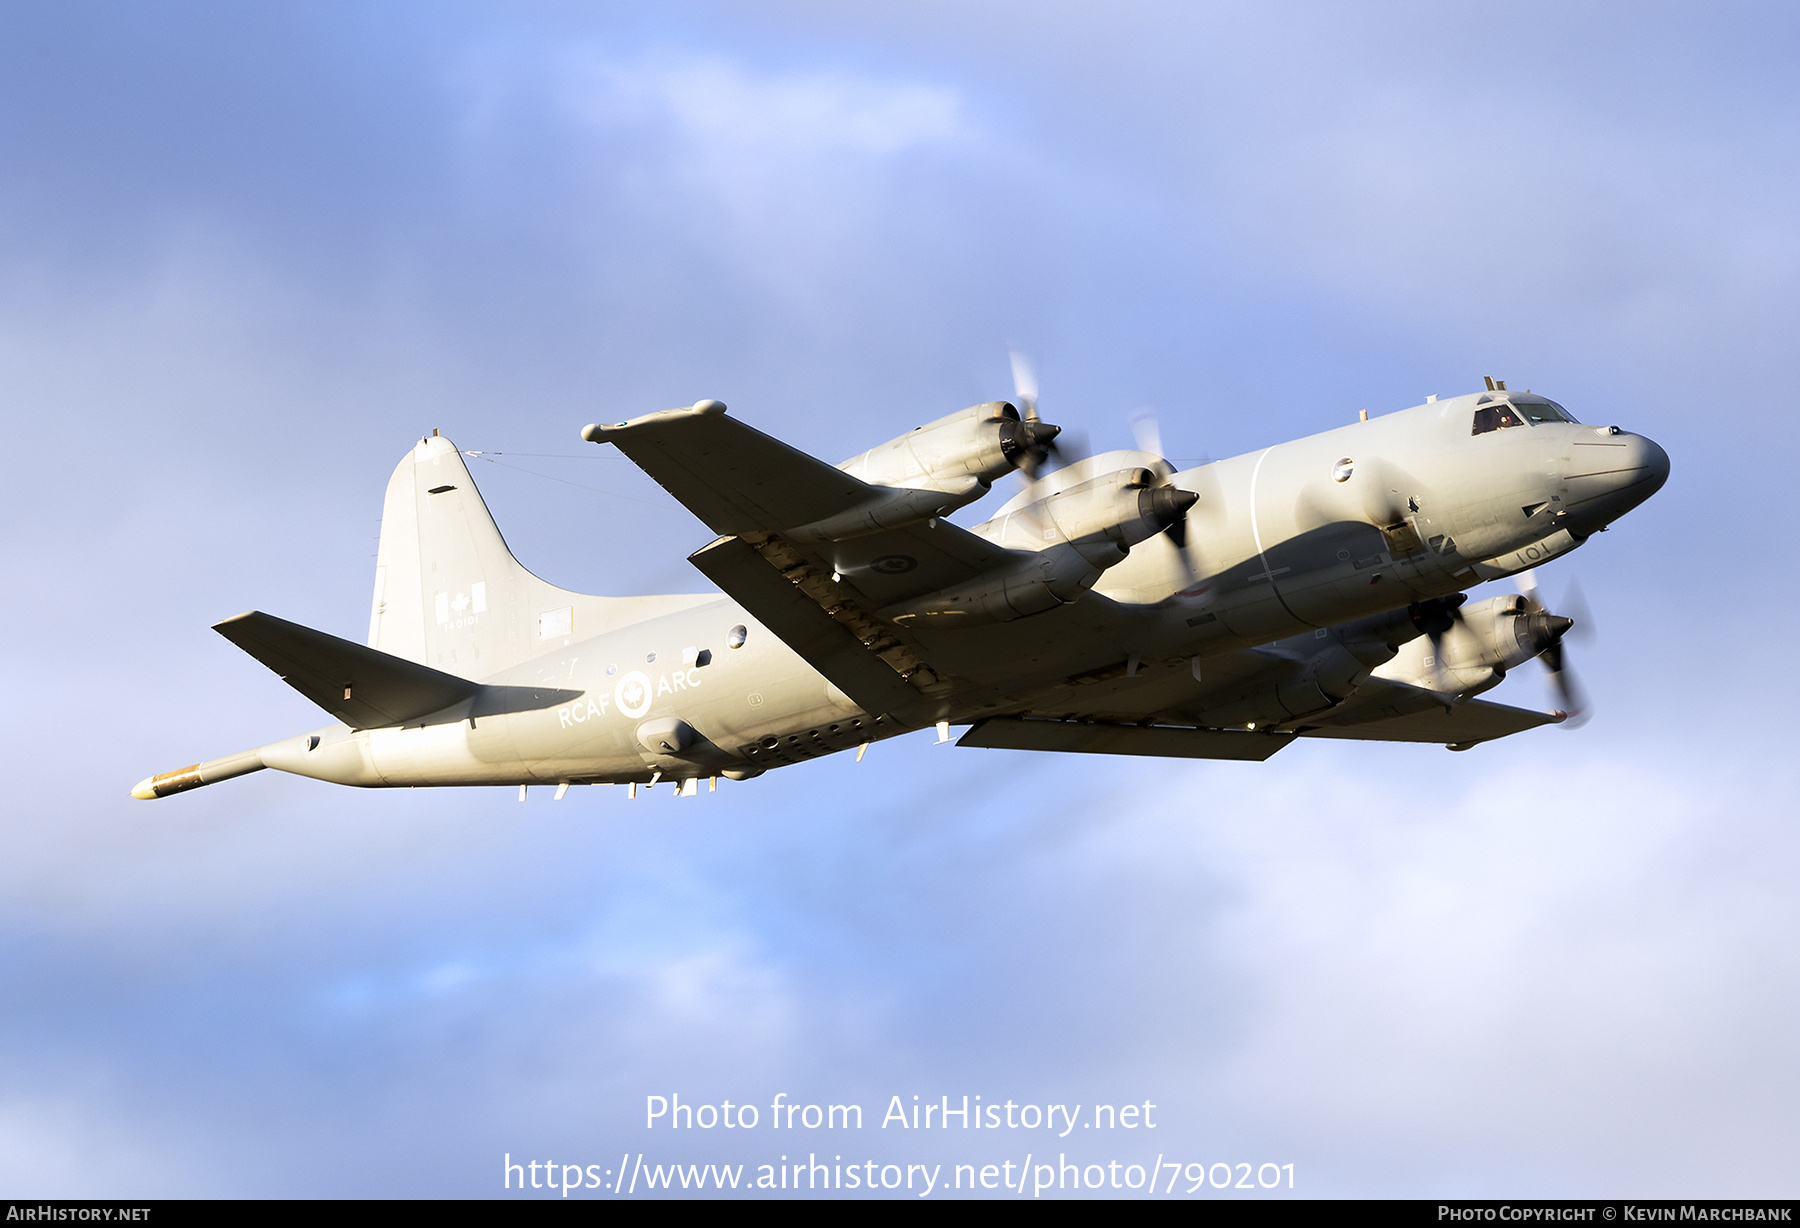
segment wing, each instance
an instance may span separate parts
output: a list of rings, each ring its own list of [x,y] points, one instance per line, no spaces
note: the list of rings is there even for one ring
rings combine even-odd
[[[703,401],[692,407],[663,411],[618,424],[589,426],[582,435],[590,441],[613,444],[718,534],[762,545],[759,535],[780,537],[800,556],[872,610],[979,577],[984,571],[1016,562],[1019,555],[942,520],[865,533],[845,540],[815,541],[804,529],[885,500],[894,488],[871,485],[726,415],[719,401]]]
[[[727,416],[721,402],[704,400],[692,407],[667,410],[619,423],[588,426],[582,435],[591,442],[613,444],[716,533],[729,536],[755,530],[776,530],[809,524],[879,496],[879,489]]]
[[[1335,704],[1304,676],[1308,659],[1263,648],[1207,659],[1208,686],[1196,693],[1186,663],[1161,663],[1134,680],[1124,664],[1061,690],[1056,703],[1038,702],[1025,712],[980,720],[958,744],[966,746],[1210,759],[1265,760],[1300,736],[1338,739],[1434,742],[1457,749],[1559,721],[1561,717],[1473,699],[1451,705],[1439,693],[1376,677],[1365,678],[1350,698]],[[1281,720],[1272,714],[1285,704],[1318,705],[1309,715]]]
[[[961,746],[990,748],[1249,761],[1263,761],[1290,743],[1294,735],[1286,733],[1257,733],[1159,725],[1152,726],[1044,719],[992,718],[979,721],[956,743]]]
[[[876,615],[888,606],[1014,565],[1021,556],[940,519],[838,540],[818,540],[807,528],[879,502],[892,495],[892,489],[871,485],[726,415],[720,403],[704,401],[690,408],[669,410],[614,425],[589,426],[582,435],[593,442],[612,443],[722,538],[690,557],[694,565],[867,710],[899,712],[923,696],[940,696],[952,688],[924,658],[916,641]],[[896,691],[888,674],[907,689]]]
[[[1346,704],[1310,721],[1297,730],[1302,736],[1345,739],[1441,743],[1459,749],[1548,724],[1559,723],[1564,717],[1471,698],[1447,707],[1442,698],[1434,692],[1372,676],[1357,687],[1357,695]]]

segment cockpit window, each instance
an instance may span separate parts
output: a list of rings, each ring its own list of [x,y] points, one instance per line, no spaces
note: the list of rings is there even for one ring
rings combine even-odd
[[[1572,416],[1557,403],[1546,400],[1516,401],[1514,407],[1525,419],[1534,424],[1550,422],[1575,422]]]
[[[1474,412],[1472,435],[1478,435],[1506,428],[1523,426],[1523,422],[1514,413],[1511,407],[1504,404],[1479,406]]]

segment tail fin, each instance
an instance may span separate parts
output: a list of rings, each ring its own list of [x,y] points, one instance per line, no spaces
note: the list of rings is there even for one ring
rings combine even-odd
[[[521,567],[507,547],[460,454],[451,440],[435,435],[421,440],[394,470],[385,497],[368,642],[371,648],[464,678],[484,679],[568,643],[620,626],[711,600],[708,596],[613,598],[582,595],[552,586]]]

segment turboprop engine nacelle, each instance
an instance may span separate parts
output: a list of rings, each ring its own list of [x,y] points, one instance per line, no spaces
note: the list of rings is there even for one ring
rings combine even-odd
[[[828,519],[790,529],[787,535],[803,540],[843,540],[945,515],[987,494],[992,481],[1012,471],[1034,452],[1040,457],[1061,428],[1035,419],[1023,420],[1012,404],[998,401],[973,406],[920,427],[841,464],[838,468],[871,485],[884,488],[877,498]]]
[[[973,531],[1021,554],[1020,562],[1002,573],[918,598],[883,612],[883,616],[901,624],[924,620],[960,625],[1005,621],[1040,613],[1077,599],[1137,544],[1176,524],[1199,498],[1195,493],[1156,484],[1156,475],[1147,468],[1128,468],[1105,474],[1026,505]]]
[[[1449,611],[1424,626],[1426,633],[1402,645],[1393,660],[1373,670],[1377,676],[1444,693],[1465,696],[1490,689],[1503,679],[1507,671],[1534,658],[1558,642],[1563,633],[1573,625],[1573,620],[1533,609],[1524,596],[1510,593]]]
[[[1039,421],[1023,421],[1013,404],[998,401],[979,404],[928,423],[843,463],[838,467],[869,484],[959,492],[973,479],[985,487],[992,481],[1011,472],[1029,452],[1046,447],[1061,428]]]
[[[999,535],[990,539],[1016,549],[1042,549],[1045,542],[1065,542],[1101,571],[1121,562],[1131,548],[1179,522],[1199,498],[1196,493],[1157,484],[1157,475],[1148,468],[1131,467],[1100,475],[1029,504],[999,521]]]

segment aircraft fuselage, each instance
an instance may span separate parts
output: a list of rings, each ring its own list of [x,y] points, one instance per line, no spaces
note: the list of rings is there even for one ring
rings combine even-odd
[[[1081,599],[1046,614],[948,634],[920,633],[937,665],[974,686],[906,719],[868,714],[736,602],[725,597],[583,638],[571,634],[528,661],[480,681],[510,688],[507,703],[470,703],[402,727],[352,730],[341,723],[261,749],[263,765],[322,779],[367,786],[633,782],[753,773],[941,722],[961,723],[1017,709],[1130,716],[1200,704],[1208,687],[1252,677],[1264,662],[1244,652],[1279,641],[1322,646],[1328,631],[1513,574],[1567,553],[1655,491],[1668,474],[1667,456],[1642,436],[1567,421],[1545,409],[1539,422],[1521,416],[1542,399],[1500,392],[1431,403],[1177,473],[1173,485],[1197,493],[1184,549],[1162,534],[1138,545]],[[975,530],[1003,542],[1012,531],[1004,515]],[[545,697],[540,707],[520,700],[527,692]],[[451,587],[478,579],[450,576]]]

